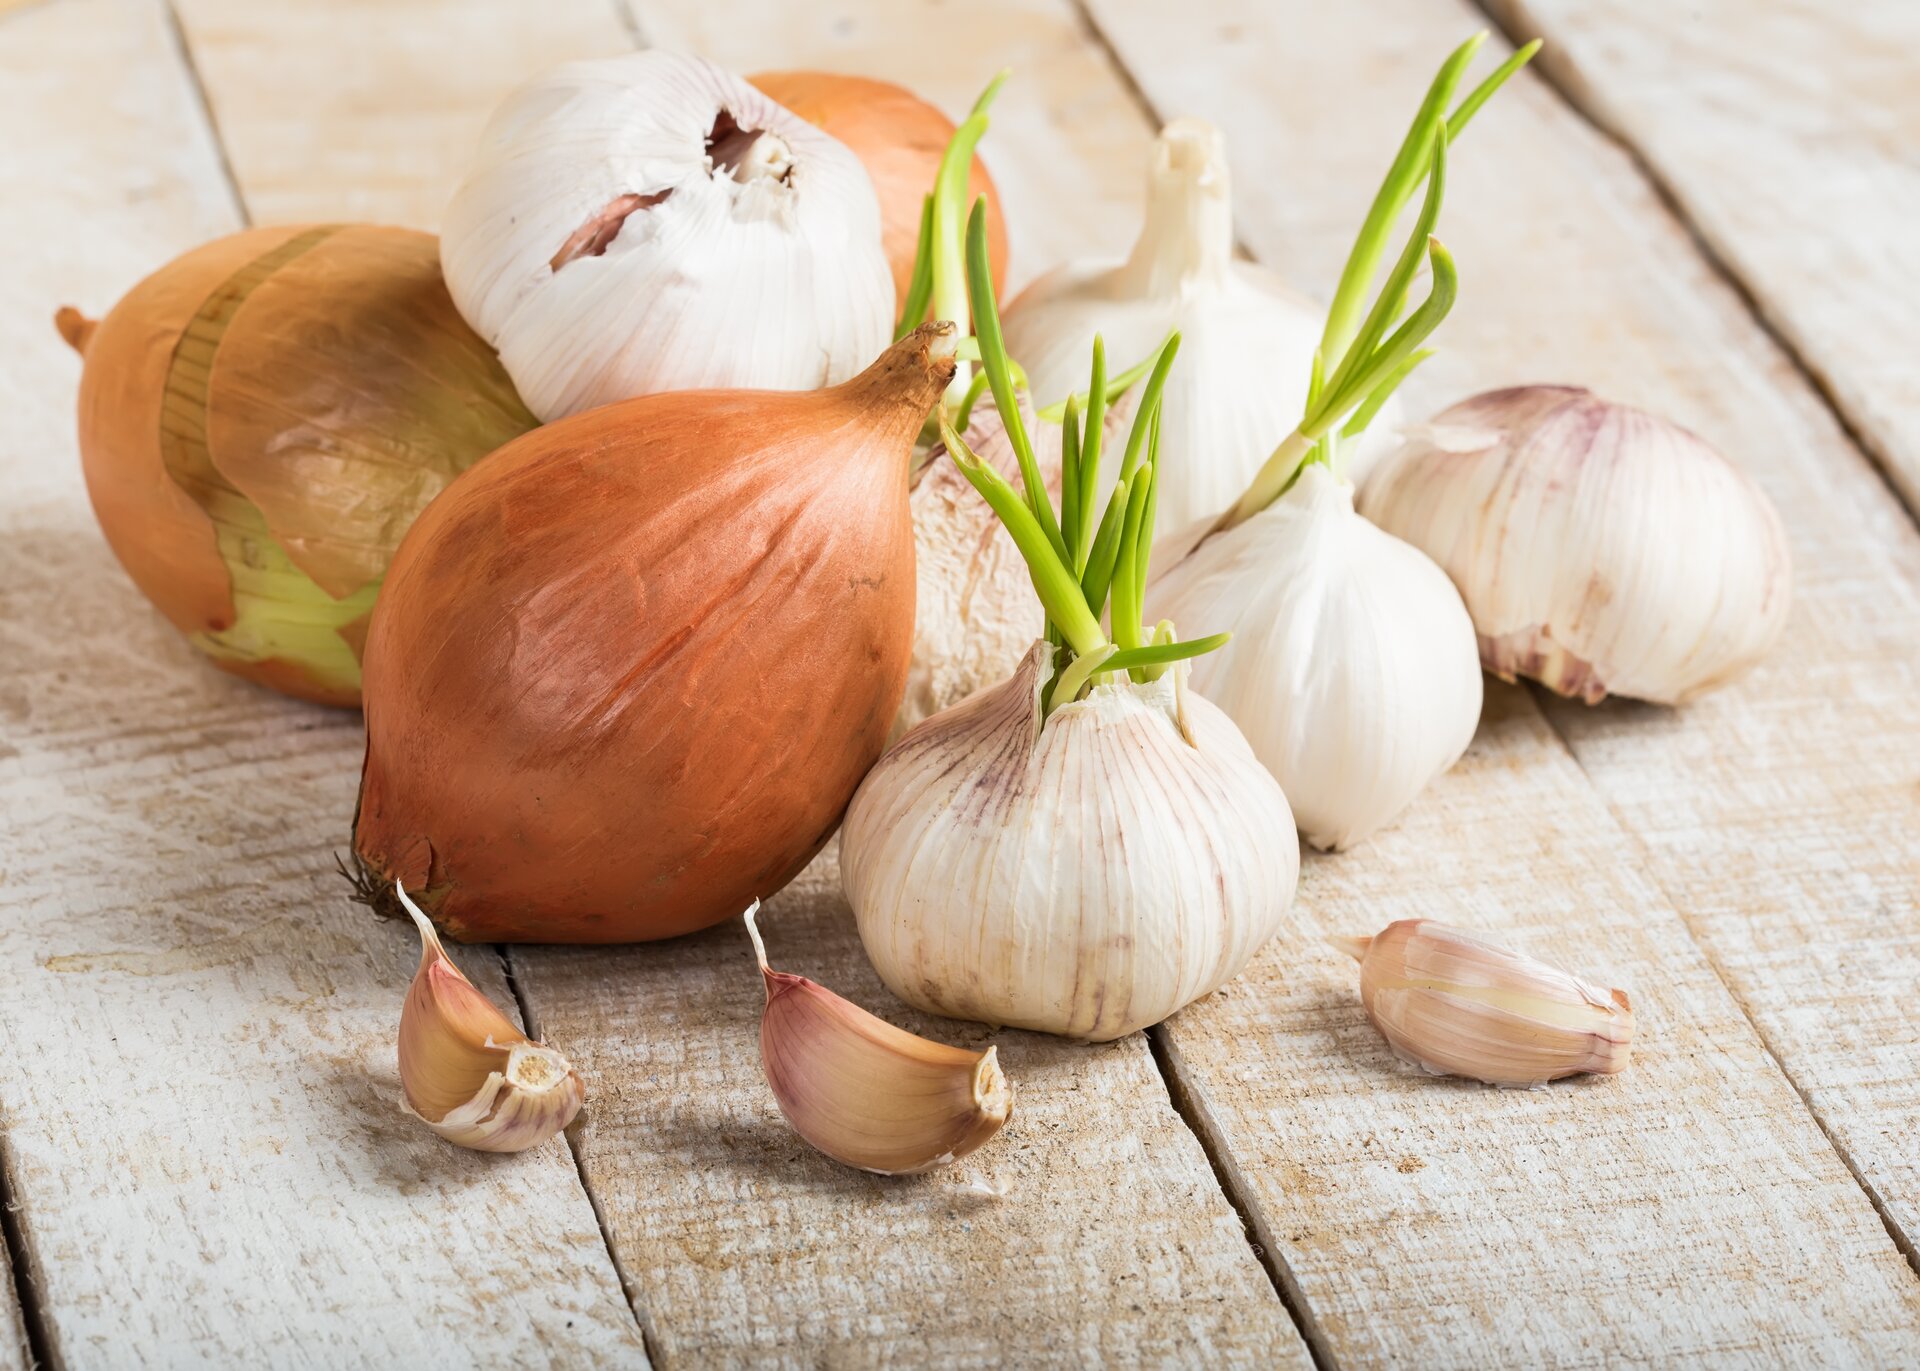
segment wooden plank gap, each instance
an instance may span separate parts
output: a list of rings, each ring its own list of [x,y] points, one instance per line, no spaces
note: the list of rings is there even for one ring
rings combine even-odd
[[[29,1370],[60,1365],[54,1354],[51,1330],[40,1303],[38,1268],[19,1219],[21,1201],[16,1197],[13,1163],[5,1129],[0,1127],[0,1259],[4,1259],[11,1277]]]
[[[1241,1221],[1250,1247],[1305,1344],[1316,1371],[1330,1371],[1339,1364],[1292,1270],[1280,1255],[1260,1206],[1241,1172],[1205,1097],[1204,1088],[1190,1071],[1162,1025],[1153,1025],[1145,1031],[1151,1055],[1162,1078],[1171,1106],[1199,1143],[1222,1193]]]
[[[636,1294],[636,1286],[620,1257],[600,1198],[593,1187],[578,1144],[578,1120],[562,1134],[572,1160],[581,1188],[588,1200],[607,1256],[638,1329],[649,1366],[662,1367],[655,1335],[645,1311]],[[499,958],[506,984],[518,1009],[523,1031],[537,1041],[545,1041],[537,1015],[521,984],[511,946],[497,943],[493,949]],[[592,1095],[589,1091],[586,1109],[592,1108]]]
[[[1781,329],[1763,303],[1757,286],[1715,245],[1669,179],[1630,136],[1591,101],[1566,67],[1567,59],[1551,38],[1512,21],[1492,0],[1470,0],[1492,28],[1516,47],[1543,35],[1547,42],[1529,66],[1538,72],[1542,82],[1577,117],[1622,152],[1713,273],[1729,288],[1757,327],[1823,403],[1850,444],[1864,459],[1901,506],[1920,524],[1920,496],[1910,496],[1897,478],[1894,455],[1857,424],[1840,398],[1830,376]],[[1903,1241],[1901,1247],[1911,1255],[1912,1248]]]
[[[162,0],[160,7],[165,35],[177,54],[193,94],[194,104],[206,126],[229,203],[242,228],[251,227],[254,221],[240,189],[240,185],[228,152],[224,135],[214,110],[192,46],[173,0]]]
[[[627,0],[609,0],[616,20],[630,37],[636,50],[642,50],[655,46],[648,39],[635,7]]]

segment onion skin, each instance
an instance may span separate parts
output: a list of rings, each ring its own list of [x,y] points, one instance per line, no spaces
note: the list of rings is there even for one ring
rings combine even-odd
[[[402,880],[450,935],[465,940],[607,943],[665,938],[715,924],[789,881],[829,838],[856,786],[878,757],[905,685],[914,613],[913,537],[907,500],[911,448],[924,417],[953,375],[948,325],[928,325],[901,341],[853,381],[815,392],[683,391],[636,398],[560,420],[512,442],[437,499],[405,539],[373,617],[366,658],[368,742],[354,846],[361,865],[385,887]]]
[[[815,71],[797,70],[758,73],[747,79],[763,93],[847,146],[867,169],[881,206],[884,249],[893,274],[896,299],[904,302],[911,282],[924,197],[931,192],[939,164],[956,126],[936,108],[894,83],[856,76]],[[970,168],[967,201],[986,196],[990,268],[996,296],[1003,295],[1008,255],[1007,231],[996,188],[982,160],[976,155]]]
[[[55,324],[85,359],[79,398],[79,443],[89,493],[108,542],[138,587],[178,629],[228,672],[299,698],[346,707],[359,704],[358,658],[367,609],[394,549],[420,509],[461,470],[534,424],[492,353],[459,317],[440,277],[433,236],[396,227],[295,225],[244,231],[189,252],[141,282],[98,324],[63,309]]]

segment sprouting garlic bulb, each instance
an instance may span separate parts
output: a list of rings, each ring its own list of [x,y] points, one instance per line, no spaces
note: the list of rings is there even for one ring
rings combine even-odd
[[[1458,760],[1475,733],[1482,703],[1482,680],[1471,621],[1455,588],[1427,556],[1356,515],[1352,487],[1320,463],[1308,465],[1290,490],[1259,514],[1207,537],[1176,561],[1206,525],[1177,534],[1155,555],[1157,574],[1147,589],[1148,616],[1230,629],[1233,641],[1193,663],[1192,686],[1228,714],[1281,784],[1306,839],[1320,849],[1348,848],[1396,818],[1431,780]]]
[[[906,692],[894,723],[890,742],[916,724],[981,689],[1005,680],[1043,630],[1045,618],[1035,597],[1030,573],[1008,531],[938,444],[919,470],[910,498],[914,526],[917,592],[914,642]],[[970,448],[1012,482],[1019,482],[1017,461],[1003,421],[989,400],[974,408],[965,436]],[[1063,433],[1062,425],[1036,420],[1023,402],[1023,415],[1050,498],[1059,496]],[[1116,453],[1123,447],[1137,397],[1130,391],[1108,407],[1103,431],[1105,451]]]
[[[1431,1073],[1458,1075],[1505,1087],[1530,1088],[1577,1073],[1616,1074],[1628,1066],[1635,1022],[1627,992],[1598,986],[1556,966],[1526,956],[1454,927],[1418,919],[1397,921],[1372,938],[1335,938],[1335,944],[1361,962],[1361,998],[1369,1016],[1397,1055]]]
[[[1456,582],[1473,617],[1486,669],[1509,681],[1523,675],[1591,704],[1613,694],[1667,704],[1681,703],[1741,676],[1765,655],[1785,627],[1790,605],[1791,558],[1783,525],[1771,502],[1745,474],[1691,433],[1652,414],[1604,400],[1583,388],[1541,385],[1484,393],[1444,411],[1380,464],[1362,490],[1360,509],[1370,519],[1429,553]]]
[[[432,924],[398,884],[397,897],[415,923],[422,940],[421,958],[403,1007],[399,1033],[399,1069],[408,1108],[432,1130],[460,1146],[488,1152],[518,1152],[537,1146],[567,1126],[584,1104],[585,1086],[564,1055],[529,1039],[476,988],[450,960]]]
[[[652,392],[707,388],[812,389],[846,380],[874,360],[891,338],[895,298],[873,186],[855,154],[736,76],[692,56],[650,51],[562,65],[509,95],[487,126],[474,164],[448,206],[440,244],[447,283],[465,319],[494,346],[530,409],[548,421],[600,404]]]
[[[1103,684],[1043,719],[1040,694],[1050,674],[1050,649],[1038,642],[1009,680],[923,722],[886,754],[855,795],[842,828],[842,882],[870,959],[889,989],[911,1005],[939,1014],[1101,1041],[1156,1023],[1232,978],[1280,927],[1298,881],[1298,850],[1287,800],[1224,714],[1182,686],[1180,666],[1147,685]]]
[[[1175,328],[1182,336],[1180,363],[1169,378],[1163,400],[1162,439],[1171,460],[1159,483],[1159,524],[1172,530],[1227,508],[1242,492],[1273,448],[1300,423],[1325,314],[1270,271],[1234,258],[1231,192],[1223,136],[1211,123],[1184,117],[1163,128],[1152,154],[1144,225],[1127,260],[1068,263],[1039,278],[1008,307],[1003,323],[1007,348],[1023,366],[1041,404],[1056,402],[1086,383],[1086,360],[1096,332],[1105,337],[1107,357],[1117,371],[1151,354]],[[1356,481],[1390,441],[1398,409],[1391,401],[1347,459]]]
[[[996,1047],[974,1053],[926,1039],[897,1028],[806,977],[771,969],[755,920],[757,901],[745,917],[768,995],[760,1029],[763,1072],[783,1114],[803,1140],[843,1164],[884,1175],[916,1174],[968,1155],[996,1135],[1012,1114],[1012,1092],[998,1064]]]

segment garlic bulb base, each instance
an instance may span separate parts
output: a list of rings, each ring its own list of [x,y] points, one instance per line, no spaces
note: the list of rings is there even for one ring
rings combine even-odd
[[[1538,628],[1498,636],[1476,635],[1484,669],[1502,680],[1513,684],[1523,678],[1534,680],[1556,693],[1595,706],[1609,695],[1601,670],[1568,651],[1546,631]]]
[[[1298,847],[1286,798],[1225,715],[1178,684],[1184,665],[1143,686],[1121,678],[1043,716],[1040,697],[1053,671],[1053,651],[1035,642],[1013,677],[921,723],[891,749],[860,787],[842,826],[842,882],[871,962],[893,994],[928,1012],[1099,1042],[1157,1023],[1236,975],[1283,922],[1298,877]]]

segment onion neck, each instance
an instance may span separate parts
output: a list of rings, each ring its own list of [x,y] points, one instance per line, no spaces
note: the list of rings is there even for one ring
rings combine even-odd
[[[1224,282],[1232,264],[1234,246],[1230,178],[1223,138],[1218,129],[1199,119],[1179,119],[1168,125],[1157,139],[1149,174],[1146,213],[1141,233],[1119,275],[1135,292],[1145,295],[1169,294],[1194,281]]]

